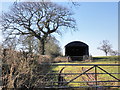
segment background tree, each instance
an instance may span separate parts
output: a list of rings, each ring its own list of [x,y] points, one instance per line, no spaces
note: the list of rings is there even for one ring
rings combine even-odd
[[[7,37],[9,38],[5,38],[7,39],[3,41],[5,42],[2,43],[2,47],[4,48],[8,48],[14,50],[17,48],[18,40],[16,37],[11,38]]]
[[[24,50],[30,53],[37,53],[35,54],[40,53],[39,51],[39,46],[42,44],[37,41],[39,40],[33,37],[21,37],[19,41],[19,45],[20,43],[22,47],[19,49]],[[56,57],[57,56],[61,55],[61,49],[59,45],[59,41],[55,39],[57,38],[53,37],[50,36],[48,37],[47,38],[45,46],[45,54],[48,55]]]
[[[34,47],[35,45],[34,44],[36,41],[34,37],[30,35],[31,36],[21,36],[19,39],[19,43],[21,47],[19,47],[20,49],[25,50],[30,53],[33,53],[34,51]]]
[[[45,54],[48,55],[53,56],[51,57],[56,57],[61,55],[61,49],[59,45],[59,41],[55,39],[57,38],[53,37],[49,37],[48,41],[45,46],[46,50]]]
[[[112,46],[109,42],[108,40],[103,40],[100,47],[97,48],[101,50],[102,50],[104,53],[105,51],[106,57],[111,50]]]
[[[120,53],[116,50],[112,50],[112,48],[110,52],[109,51],[110,55],[115,56],[119,54]]]
[[[9,13],[4,13],[2,17],[2,29],[3,33],[6,38],[13,38],[17,36],[19,38],[20,35],[31,36],[35,37],[41,43],[40,46],[40,50],[42,55],[46,54],[45,53],[45,44],[47,37],[51,35],[53,33],[58,33],[62,32],[62,28],[64,28],[64,29],[65,30],[69,30],[64,27],[69,28],[71,28],[75,30],[76,29],[76,25],[75,21],[72,17],[73,13],[68,9],[62,6],[58,5],[54,3],[48,2],[21,2],[13,5]]]

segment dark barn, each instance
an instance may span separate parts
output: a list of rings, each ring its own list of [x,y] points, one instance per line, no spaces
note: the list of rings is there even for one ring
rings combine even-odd
[[[86,44],[82,42],[78,41],[74,41],[69,43],[65,46],[65,56],[69,56],[73,62],[75,60],[81,60],[78,58],[82,57],[83,59],[83,56],[89,56],[89,46]],[[73,57],[74,57],[74,58],[73,59]]]

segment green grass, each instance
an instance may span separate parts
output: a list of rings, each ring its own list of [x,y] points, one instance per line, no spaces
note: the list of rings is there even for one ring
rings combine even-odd
[[[85,62],[81,61],[83,62],[78,61],[74,62],[70,62],[58,63],[59,64],[118,64],[119,62],[118,57],[116,56],[105,56],[103,57],[93,57],[93,62]],[[83,71],[82,72],[82,67],[86,68],[84,69],[88,69],[93,66],[57,66],[53,68],[53,70],[58,72],[59,71],[63,68],[61,67],[65,67],[65,68],[62,73],[82,73]],[[97,80],[100,81],[109,81],[113,80],[111,81],[116,81],[116,80],[107,74],[101,74],[97,75]],[[118,73],[118,68],[120,68],[120,66],[99,66],[108,72],[110,73]],[[111,85],[110,86],[118,85],[118,82],[102,82],[98,83],[100,85],[107,86]],[[65,75],[64,77],[66,81],[69,81],[79,75]],[[87,86],[87,83],[69,83],[69,86]],[[78,81],[84,81],[83,79],[84,77],[87,81],[88,79],[87,75],[82,75],[82,76],[74,80],[75,82]],[[103,71],[98,68],[97,69],[97,73],[104,73]],[[88,72],[89,73],[94,73],[95,69],[93,69]],[[119,75],[117,74],[116,75],[114,74],[115,77],[120,79]],[[94,75],[90,75],[93,77],[94,79]],[[93,81],[92,79],[89,81]]]
[[[117,59],[120,59],[120,56],[96,56],[98,57],[93,57],[93,60],[98,61],[120,61]]]

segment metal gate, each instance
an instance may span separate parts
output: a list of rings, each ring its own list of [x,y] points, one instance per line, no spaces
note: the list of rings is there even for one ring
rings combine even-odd
[[[61,67],[59,71],[58,69],[58,72],[54,71],[49,72],[46,74],[40,74],[46,76],[50,76],[52,79],[48,81],[44,82],[44,83],[48,82],[46,83],[50,83],[43,87],[41,85],[41,88],[96,88],[94,89],[101,88],[107,88],[112,87],[119,88],[120,86],[120,77],[119,79],[120,73],[118,72],[113,72],[115,73],[109,72],[106,70],[102,68],[105,67],[111,66],[112,67],[108,69],[111,69],[113,67],[119,67],[120,65],[120,64],[41,64],[44,65],[50,65],[52,67],[59,67],[57,66]],[[71,66],[73,67],[78,66],[83,67],[81,68],[82,72],[71,73],[67,73],[63,72],[64,69],[68,67]],[[109,75],[107,76],[113,79],[111,80],[99,80],[100,76],[101,75]],[[117,85],[107,85],[107,86],[99,83],[117,83]],[[72,79],[69,80],[65,80],[65,76],[66,78],[69,74],[69,77],[71,74]],[[72,83],[78,84],[80,85],[74,86],[69,85]],[[77,80],[79,78],[83,79],[79,81],[74,81]],[[81,83],[85,83],[85,85],[81,85]],[[100,70],[102,72],[99,72]],[[117,76],[115,75],[119,75]],[[99,68],[99,71],[98,70]]]

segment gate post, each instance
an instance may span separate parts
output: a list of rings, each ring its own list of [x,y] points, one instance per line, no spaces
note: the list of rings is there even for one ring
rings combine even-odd
[[[95,77],[96,85],[95,83],[96,87],[96,90],[97,90],[97,66],[99,65],[94,65],[95,69]]]

